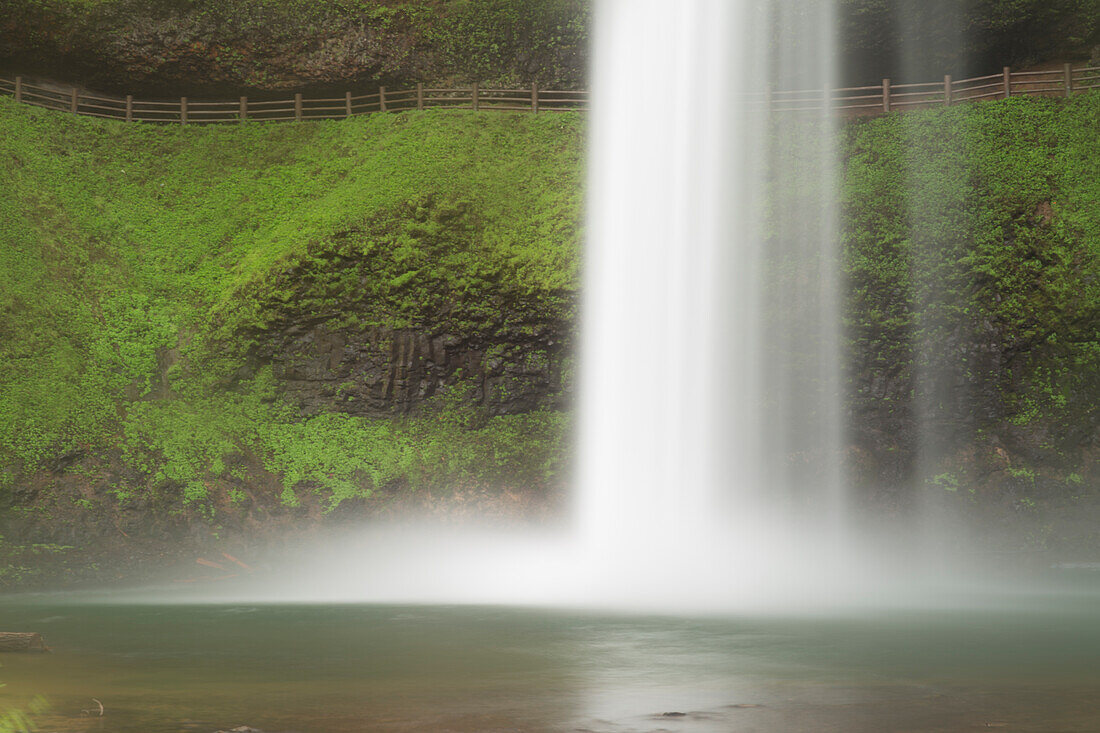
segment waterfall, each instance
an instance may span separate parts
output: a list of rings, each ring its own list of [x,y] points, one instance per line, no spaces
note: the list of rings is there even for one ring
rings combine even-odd
[[[764,582],[778,571],[775,560],[792,550],[804,551],[807,530],[835,545],[845,505],[840,474],[839,321],[833,206],[832,127],[825,90],[833,87],[830,4],[800,0],[601,0],[597,13],[590,159],[590,192],[582,353],[578,523],[604,593],[610,584],[627,597],[639,582],[712,599],[714,587],[689,587],[702,565],[734,566],[744,587]],[[771,113],[766,89],[812,91],[819,111]],[[813,563],[812,553],[789,561]]]
[[[598,5],[589,163],[590,194],[582,323],[579,503],[581,530],[597,557],[633,556],[645,573],[652,573],[660,558],[696,550],[690,540],[714,537],[717,528],[709,526],[719,487],[719,451],[728,447],[744,463],[744,476],[755,480],[751,435],[728,436],[720,423],[717,391],[720,379],[752,383],[757,365],[752,358],[721,363],[720,337],[747,343],[757,323],[747,317],[726,335],[718,330],[721,247],[729,232],[725,207],[734,199],[733,178],[726,175],[732,141],[742,134],[732,110],[731,48],[725,41],[744,4],[707,0],[682,2],[608,0]],[[739,284],[752,289],[751,276]]]

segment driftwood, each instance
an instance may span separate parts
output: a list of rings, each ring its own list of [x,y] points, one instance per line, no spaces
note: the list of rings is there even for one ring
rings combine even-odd
[[[37,633],[0,632],[0,653],[7,652],[48,652],[49,648],[45,644],[41,635]]]

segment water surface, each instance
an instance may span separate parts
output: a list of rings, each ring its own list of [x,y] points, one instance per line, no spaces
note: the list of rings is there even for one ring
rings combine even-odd
[[[1049,595],[1021,603],[1017,598],[970,610],[887,610],[835,613],[826,616],[681,618],[499,608],[342,605],[109,605],[51,599],[7,601],[0,609],[0,629],[40,631],[54,650],[50,655],[4,655],[0,706],[19,704],[35,694],[48,697],[53,711],[40,722],[44,731],[213,731],[248,725],[268,731],[702,731],[958,731],[997,727],[1010,731],[1100,731],[1100,604],[1095,596]],[[95,697],[107,708],[103,718],[84,715]]]

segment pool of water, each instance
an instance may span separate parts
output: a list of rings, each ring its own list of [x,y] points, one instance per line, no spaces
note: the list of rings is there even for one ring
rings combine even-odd
[[[1100,731],[1100,602],[1095,595],[1053,594],[1029,599],[1007,598],[965,610],[887,609],[778,617],[669,617],[481,607],[342,605],[116,605],[59,597],[9,599],[0,603],[0,630],[41,632],[54,651],[49,655],[0,655],[0,709],[22,705],[34,695],[46,696],[52,709],[38,721],[42,731],[214,731],[246,725],[272,733],[282,731],[697,731],[959,731],[994,728],[1016,731]],[[92,697],[104,704],[102,718]]]

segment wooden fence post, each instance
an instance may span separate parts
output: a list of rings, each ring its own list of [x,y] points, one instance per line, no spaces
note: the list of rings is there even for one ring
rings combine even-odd
[[[387,112],[386,99],[386,87],[382,85],[379,89],[380,112]]]
[[[951,75],[945,75],[944,80],[944,98],[946,106],[950,106],[952,102],[952,79]]]
[[[180,102],[180,115],[181,125],[186,125],[188,118],[188,101],[187,97],[181,97]]]
[[[16,76],[15,81],[14,98],[16,102],[22,102],[22,91],[23,93],[22,85],[22,76]]]
[[[345,91],[345,105],[346,117],[352,117],[352,95],[351,91]]]
[[[71,89],[70,108],[70,112],[76,115],[79,103],[78,90],[75,86]]]
[[[884,78],[882,82],[882,86],[883,106],[884,112],[889,113],[891,110],[891,80],[888,78]]]
[[[1006,66],[1003,69],[1003,73],[1004,95],[1005,99],[1011,97],[1011,71],[1010,67]]]
[[[247,96],[241,96],[239,99],[239,121],[243,123],[247,120]]]
[[[1073,95],[1073,90],[1072,67],[1071,63],[1066,63],[1064,66],[1065,88],[1065,94],[1067,98]]]
[[[473,111],[479,111],[479,84],[475,82],[472,88],[472,107]]]
[[[424,98],[423,83],[418,82],[416,87],[417,103],[417,110],[424,110]]]
[[[539,112],[539,90],[537,82],[532,82],[531,93],[532,112],[536,114]]]
[[[294,100],[294,109],[295,121],[301,121],[303,114],[303,102],[301,93],[295,93]]]
[[[129,94],[126,97],[126,101],[125,122],[133,122],[133,96]]]

